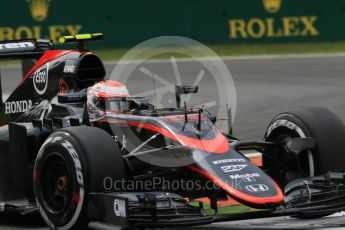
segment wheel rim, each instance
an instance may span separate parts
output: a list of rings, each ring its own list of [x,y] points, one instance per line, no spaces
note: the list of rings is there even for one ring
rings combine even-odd
[[[41,172],[42,177],[40,182],[41,192],[46,207],[51,213],[58,214],[64,212],[71,202],[72,197],[70,175],[68,168],[66,167],[66,163],[64,159],[56,153],[52,153],[47,156],[43,163],[43,166]]]
[[[307,152],[301,153],[297,160],[292,163],[291,159],[287,159],[287,155],[276,155],[277,162],[274,166],[278,172],[278,176],[279,175],[283,176],[284,181],[284,185],[290,181],[296,179],[307,177],[311,177],[315,175],[315,171],[314,160],[312,151],[308,150]],[[290,130],[286,130],[286,132],[282,132],[285,134],[278,135],[273,138],[268,138],[268,140],[279,143],[283,143],[286,139],[291,138],[304,138],[307,136],[302,132],[297,132]]]

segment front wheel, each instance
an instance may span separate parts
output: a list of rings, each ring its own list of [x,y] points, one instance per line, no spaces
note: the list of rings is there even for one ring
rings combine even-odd
[[[86,229],[89,221],[87,213],[88,201],[88,193],[93,192],[101,192],[105,191],[103,183],[105,178],[109,177],[120,180],[126,177],[126,167],[117,145],[111,136],[103,130],[91,127],[82,126],[80,127],[72,127],[59,130],[49,136],[42,146],[37,157],[34,170],[34,182],[33,186],[39,211],[44,220],[51,229],[67,230],[68,229]]]
[[[290,138],[298,138],[311,137],[315,139],[316,143],[316,148],[300,153],[297,158],[295,158],[283,151],[276,151],[263,156],[263,168],[283,189],[287,183],[293,180],[323,174],[331,170],[338,171],[344,171],[345,167],[345,127],[342,121],[333,113],[327,109],[316,107],[308,107],[292,111],[283,113],[275,117],[270,123],[265,134],[265,140],[270,142],[281,143]],[[316,215],[312,215],[307,217],[320,217]],[[300,214],[300,218],[305,217]]]

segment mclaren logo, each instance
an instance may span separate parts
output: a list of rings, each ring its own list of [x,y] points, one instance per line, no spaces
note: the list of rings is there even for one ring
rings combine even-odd
[[[32,17],[37,21],[42,21],[46,19],[48,15],[49,5],[51,0],[27,0]]]
[[[263,0],[264,9],[268,12],[271,13],[276,13],[280,10],[281,6],[282,0]]]
[[[16,49],[20,48],[35,47],[33,43],[29,42],[19,42],[15,43],[8,43],[0,44],[0,50],[7,49]]]
[[[256,193],[259,192],[264,192],[269,191],[269,187],[267,185],[263,184],[255,184],[251,185],[248,185],[244,187],[250,192]]]

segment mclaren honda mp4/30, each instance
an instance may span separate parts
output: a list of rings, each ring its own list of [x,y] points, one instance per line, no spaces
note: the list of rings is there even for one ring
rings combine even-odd
[[[79,44],[76,50],[54,50],[50,41],[37,39],[0,42],[0,60],[17,59],[22,61],[23,78],[18,86],[0,106],[0,211],[28,214],[38,211],[50,229],[85,229],[88,224],[136,228],[198,225],[224,221],[287,215],[302,218],[322,217],[344,209],[345,191],[344,169],[345,127],[338,117],[326,109],[313,107],[283,113],[274,118],[267,128],[264,141],[247,141],[239,140],[229,133],[222,133],[215,125],[217,118],[202,108],[180,107],[181,94],[197,93],[198,86],[191,84],[176,85],[177,108],[156,108],[147,98],[131,97],[125,85],[115,81],[105,80],[105,69],[101,60],[85,49],[84,41],[101,39],[103,34],[88,34],[62,37],[61,42]],[[143,182],[161,178],[164,183],[156,183],[153,189],[136,188],[128,190],[107,185],[105,177],[112,181]],[[251,208],[246,212],[225,214],[218,212],[219,200],[230,199]],[[172,189],[165,183],[182,180],[192,181],[201,185],[198,189]],[[257,166],[245,156],[246,150],[262,154],[262,166]],[[199,199],[208,199],[207,206]]]

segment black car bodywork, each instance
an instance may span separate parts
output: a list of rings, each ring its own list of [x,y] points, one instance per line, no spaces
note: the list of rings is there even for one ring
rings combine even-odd
[[[37,211],[36,201],[32,186],[35,175],[34,167],[37,154],[49,135],[64,127],[79,126],[90,126],[99,128],[108,132],[118,144],[130,171],[132,180],[149,180],[154,177],[161,177],[171,181],[183,178],[204,183],[213,182],[218,188],[211,189],[170,191],[161,186],[155,191],[120,191],[89,194],[90,203],[90,221],[126,227],[155,227],[206,224],[219,221],[286,215],[324,215],[344,209],[344,173],[331,172],[321,176],[293,181],[285,187],[284,194],[279,185],[281,181],[275,181],[266,174],[269,168],[259,168],[248,159],[241,152],[245,150],[255,150],[267,155],[275,151],[296,155],[305,150],[315,148],[316,142],[311,138],[296,138],[283,143],[244,141],[240,141],[229,134],[223,134],[215,126],[216,119],[202,109],[173,108],[157,109],[144,98],[130,98],[131,112],[106,116],[96,120],[90,120],[85,107],[86,89],[105,78],[105,69],[102,62],[97,56],[82,49],[76,50],[53,50],[51,42],[42,40],[1,42],[0,59],[23,59],[23,80],[5,102],[0,103],[0,211],[16,211],[25,214]],[[192,206],[186,201],[202,197],[209,197],[211,207],[217,214],[217,200],[229,196],[243,204],[259,210],[246,213],[223,215],[204,215],[202,203],[197,206]],[[196,92],[194,85],[177,86],[179,93]],[[165,157],[170,167],[161,167],[151,164],[158,156],[161,161]],[[235,186],[239,180],[243,186]],[[176,166],[170,166],[175,162]]]

